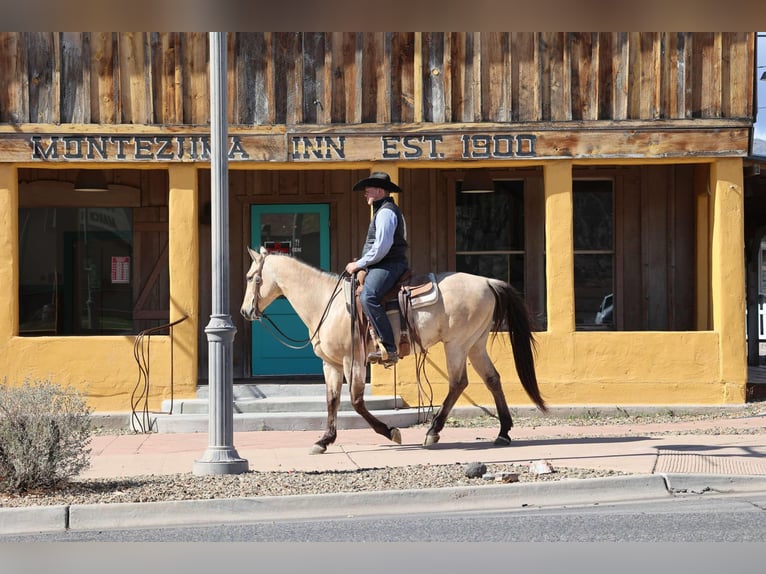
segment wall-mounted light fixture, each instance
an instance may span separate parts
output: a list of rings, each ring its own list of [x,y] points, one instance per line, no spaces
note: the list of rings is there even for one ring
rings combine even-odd
[[[473,169],[464,171],[464,178],[461,187],[461,193],[471,193],[475,194],[482,193],[491,193],[495,191],[493,182],[489,175],[485,170],[477,169]]]
[[[94,170],[80,169],[77,176],[74,186],[75,191],[108,191],[108,188],[104,174],[101,170]]]

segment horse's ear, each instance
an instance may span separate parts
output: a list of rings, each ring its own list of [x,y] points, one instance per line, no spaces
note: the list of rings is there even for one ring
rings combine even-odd
[[[257,256],[257,252],[252,249],[248,246],[247,249],[250,255],[251,259],[255,260],[256,254]]]

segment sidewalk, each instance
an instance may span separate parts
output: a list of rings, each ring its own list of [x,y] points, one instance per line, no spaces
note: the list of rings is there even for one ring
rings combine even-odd
[[[405,466],[419,464],[451,464],[472,462],[525,464],[537,460],[549,460],[554,466],[618,471],[635,474],[688,473],[766,476],[766,415],[717,421],[701,421],[654,424],[573,426],[565,425],[539,426],[535,428],[514,427],[511,432],[512,444],[506,448],[492,445],[498,428],[444,428],[439,444],[426,448],[422,447],[426,428],[402,428],[402,445],[391,442],[369,429],[339,430],[336,442],[322,455],[309,455],[310,448],[321,436],[321,431],[267,431],[235,433],[233,445],[240,457],[248,460],[249,470],[268,471],[323,471]],[[207,433],[160,434],[155,433],[92,437],[92,467],[82,474],[82,478],[100,478],[192,472],[193,463],[205,452],[208,442]],[[696,434],[649,436],[667,432],[697,432],[720,427],[732,430],[731,435]],[[734,434],[738,429],[747,429],[749,434]]]

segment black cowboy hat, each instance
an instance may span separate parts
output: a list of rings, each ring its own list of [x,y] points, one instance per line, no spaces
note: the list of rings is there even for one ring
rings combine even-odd
[[[389,192],[402,192],[402,189],[392,181],[387,173],[383,172],[372,172],[370,176],[359,181],[354,185],[353,190],[356,191],[363,190],[367,187],[374,187],[381,188]]]

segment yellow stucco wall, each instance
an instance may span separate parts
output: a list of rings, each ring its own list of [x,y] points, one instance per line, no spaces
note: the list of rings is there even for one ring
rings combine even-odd
[[[709,188],[712,198],[707,204],[712,222],[710,244],[710,299],[713,312],[713,330],[693,332],[576,332],[574,317],[573,238],[572,217],[572,161],[551,162],[544,166],[546,209],[546,221],[557,224],[546,226],[548,328],[546,332],[537,333],[537,372],[543,398],[552,406],[575,405],[650,405],[697,404],[706,405],[741,404],[745,402],[747,375],[745,335],[744,218],[742,162],[737,157],[711,161]],[[375,365],[372,372],[372,389],[375,394],[390,394],[395,390],[410,405],[428,404],[432,396],[434,405],[440,405],[448,390],[443,347],[439,345],[429,351],[426,372],[418,389],[414,358],[408,357],[399,363],[395,372]],[[490,353],[501,375],[507,399],[511,406],[531,406],[516,376],[510,346],[505,337],[505,344],[498,339],[490,347]],[[469,386],[456,404],[493,406],[493,399],[481,380],[469,366]],[[707,227],[709,214],[700,211],[697,224]]]
[[[718,357],[719,335],[713,332],[587,332],[580,332],[557,335],[549,332],[537,333],[536,368],[542,396],[550,406],[593,405],[698,405],[741,404],[745,402],[745,379],[722,379]],[[443,346],[439,345],[429,350],[426,369],[427,379],[421,376],[421,390],[418,389],[413,356],[398,362],[396,373],[396,391],[408,405],[416,406],[432,396],[434,405],[440,405],[448,390]],[[532,406],[516,375],[509,341],[506,337],[489,344],[491,357],[501,375],[507,400],[510,406]],[[468,374],[469,386],[456,404],[494,406],[492,396],[469,364]],[[394,371],[375,366],[373,370],[372,387],[374,394],[392,394],[394,387]]]
[[[134,337],[18,337],[18,195],[17,168],[8,164],[0,164],[0,213],[6,213],[7,221],[0,229],[0,284],[9,287],[0,304],[0,381],[5,380],[10,384],[20,384],[26,379],[50,380],[65,386],[70,385],[85,393],[90,406],[98,411],[130,412],[135,387],[143,388],[134,354]],[[197,378],[197,355],[198,261],[197,214],[198,210],[196,172],[194,166],[181,165],[169,167],[170,192],[169,197],[170,320],[174,321],[186,315],[190,318],[174,328],[173,365],[173,394],[176,398],[193,396],[196,392]],[[149,409],[159,410],[162,399],[171,397],[171,348],[169,336],[152,336],[150,346]]]

